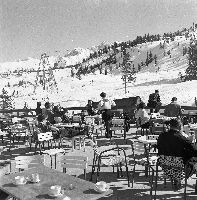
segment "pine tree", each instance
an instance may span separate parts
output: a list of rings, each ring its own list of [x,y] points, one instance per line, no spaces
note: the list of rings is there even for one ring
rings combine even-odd
[[[193,41],[190,45],[188,54],[189,54],[188,56],[189,64],[188,68],[186,70],[186,80],[197,80],[197,41]]]
[[[135,81],[136,77],[136,72],[132,70],[131,71],[129,60],[130,60],[130,56],[129,53],[125,53],[123,56],[122,70],[123,74],[122,78],[124,82],[125,88],[125,95],[127,92],[127,82]]]
[[[2,92],[2,94],[0,96],[0,105],[1,109],[6,110],[4,109],[8,109],[9,110],[14,108],[13,100],[12,95],[11,97],[8,93],[8,91],[6,91],[3,87]]]

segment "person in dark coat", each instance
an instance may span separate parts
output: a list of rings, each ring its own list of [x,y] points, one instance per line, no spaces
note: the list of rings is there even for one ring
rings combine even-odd
[[[164,111],[164,115],[170,117],[181,117],[182,115],[182,111],[181,107],[177,102],[177,98],[175,97],[173,97],[171,101],[171,103],[166,106]]]
[[[182,157],[184,164],[185,164],[193,157],[197,157],[197,146],[194,145],[191,140],[190,140],[181,134],[181,128],[182,124],[180,119],[176,118],[177,119],[171,119],[170,122],[170,130],[167,132],[165,132],[160,134],[157,142],[158,154],[158,155],[173,156],[178,157]],[[195,170],[193,165],[187,165],[187,177],[191,176]],[[181,184],[180,182],[175,181],[174,184],[175,188],[178,189],[180,188]]]
[[[42,109],[42,113],[43,113],[45,119],[47,119],[47,121],[48,121],[52,124],[56,123],[55,122],[54,118],[54,114],[51,108],[51,104],[48,102],[45,103],[45,107],[46,108]]]
[[[37,106],[35,110],[37,116],[41,114],[42,114],[41,103],[42,102],[37,102]]]
[[[90,116],[92,116],[96,114],[96,110],[94,109],[92,103],[94,102],[92,100],[88,100],[88,104],[86,105],[88,114]]]
[[[150,111],[152,114],[154,109],[156,110],[154,112],[157,113],[159,112],[161,106],[161,102],[159,92],[160,91],[156,90],[154,91],[156,92],[149,95],[149,98],[147,106],[150,108]]]

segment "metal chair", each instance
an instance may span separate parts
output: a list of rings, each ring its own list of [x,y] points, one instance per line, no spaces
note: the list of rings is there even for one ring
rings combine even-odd
[[[24,137],[23,141],[25,142],[28,134],[28,127],[25,126],[21,124],[14,124],[16,125],[12,125],[11,128],[10,143],[11,141],[11,136],[14,143],[14,139],[17,138],[18,138],[18,143],[19,145],[20,138],[23,137]]]
[[[73,115],[71,119],[71,122],[72,124],[76,123],[80,125],[82,124],[82,120],[80,115]]]
[[[166,128],[163,122],[162,124],[153,122],[151,124],[151,133],[157,135],[158,135],[162,133],[167,131],[167,126]]]
[[[125,132],[123,133],[124,135],[124,139],[126,139],[126,135],[125,124],[125,119],[113,118],[111,121],[110,131],[114,131],[115,134],[115,131],[119,130]]]
[[[140,131],[140,133],[142,136],[146,134],[146,135],[150,133],[150,127],[143,127],[141,123],[141,119],[140,117],[137,121],[137,119],[135,120],[137,129],[136,132],[136,136],[137,136],[139,129]]]
[[[82,145],[83,148],[85,153],[85,140],[86,136],[84,135],[79,135],[72,137],[72,152],[75,148],[76,150],[76,144],[78,140],[79,146],[79,150],[80,150]]]
[[[39,156],[19,156],[15,157],[15,168],[19,170],[19,172],[25,170],[26,170],[31,167],[36,167],[41,164],[45,164],[45,156],[42,156],[42,158],[39,154]]]
[[[145,175],[147,178],[149,174],[150,176],[150,172],[152,172],[150,178],[149,182],[150,184],[150,195],[152,196],[153,187],[153,183],[154,171],[153,167],[156,163],[157,157],[155,156],[151,156],[149,155],[150,147],[148,144],[144,144],[139,142],[140,141],[134,140],[130,140],[131,142],[132,153],[132,157],[129,164],[131,166],[133,166],[132,179],[132,188],[133,186],[135,175],[136,169],[136,165],[140,165],[145,167]]]
[[[95,118],[91,116],[85,116],[84,120],[86,125],[87,127],[88,125],[88,136],[91,137],[89,136],[93,135],[95,122]]]
[[[53,137],[52,132],[47,132],[45,133],[40,133],[37,135],[38,139],[37,143],[36,141],[35,149],[35,153],[36,153],[36,149],[38,144],[39,144],[40,152],[41,155],[42,151],[42,145],[44,149],[44,143],[47,142],[48,144],[48,150],[49,148],[49,144],[50,142],[52,147],[52,143]]]
[[[188,114],[189,123],[197,123],[197,112],[195,111],[189,111]]]
[[[94,142],[92,143],[94,151],[94,155],[92,167],[92,171],[90,180],[92,181],[92,178],[95,171],[96,171],[96,182],[97,182],[99,177],[99,173],[101,169],[101,166],[112,166],[113,168],[113,173],[115,166],[117,169],[117,175],[118,179],[120,176],[120,172],[122,176],[122,167],[125,166],[126,170],[126,174],[128,183],[128,187],[130,187],[130,180],[129,176],[128,167],[127,163],[128,161],[125,150],[117,145],[107,146],[98,148],[98,147]],[[97,167],[97,171],[96,169]]]
[[[88,163],[88,157],[82,156],[65,156],[65,155],[61,157],[61,167],[63,168],[63,172],[66,173],[66,169],[69,168],[74,168],[83,169],[84,171],[84,179],[86,179],[86,172],[88,164],[87,161]]]

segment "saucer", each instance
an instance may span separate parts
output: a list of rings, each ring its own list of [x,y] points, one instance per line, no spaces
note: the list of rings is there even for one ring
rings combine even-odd
[[[105,189],[102,189],[102,190],[97,187],[95,187],[95,191],[100,192],[98,193],[103,193],[108,191],[110,187],[109,186],[108,184]]]
[[[39,183],[40,181],[40,179],[36,181],[31,180],[32,183]]]
[[[60,197],[64,195],[62,192],[62,191],[58,194],[50,194],[51,197]]]
[[[19,183],[14,183],[17,185],[24,185],[28,182],[26,181]]]

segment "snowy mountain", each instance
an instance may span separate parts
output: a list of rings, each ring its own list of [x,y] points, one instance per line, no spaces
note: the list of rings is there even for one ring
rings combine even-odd
[[[29,107],[36,108],[36,101],[44,101],[48,100],[56,104],[59,103],[63,106],[86,106],[88,98],[97,101],[100,99],[99,94],[103,91],[107,93],[110,98],[117,99],[134,96],[140,96],[143,101],[147,103],[149,94],[153,92],[157,88],[160,92],[161,100],[164,105],[169,103],[174,96],[178,97],[178,102],[182,105],[194,106],[194,100],[197,95],[197,80],[181,82],[178,75],[181,71],[183,75],[188,65],[188,60],[187,55],[183,55],[183,47],[189,46],[190,40],[183,36],[176,36],[174,40],[165,44],[163,49],[159,44],[164,42],[163,40],[138,44],[135,48],[126,49],[130,56],[135,69],[141,61],[145,59],[147,52],[152,52],[152,54],[157,56],[157,65],[153,62],[147,66],[143,66],[141,70],[136,75],[136,82],[127,83],[127,94],[125,94],[122,75],[118,67],[122,62],[121,52],[116,53],[116,64],[109,64],[103,63],[103,68],[108,70],[111,66],[113,70],[106,75],[104,73],[100,74],[98,70],[93,73],[86,74],[81,76],[81,80],[75,77],[71,77],[71,68],[65,68],[52,70],[57,85],[58,91],[55,90],[50,92],[43,91],[42,87],[36,89],[34,93],[34,88],[37,72],[24,72],[20,74],[11,73],[15,71],[33,69],[38,70],[40,60],[31,58],[24,61],[4,63],[0,63],[0,71],[1,75],[0,82],[0,90],[4,88],[9,91],[10,94],[14,94],[15,108],[22,108],[26,102]],[[66,66],[75,65],[78,63],[82,63],[83,60],[89,57],[91,53],[94,53],[95,47],[88,49],[77,48],[70,52],[64,57],[62,59]],[[99,57],[87,61],[84,67],[87,63],[89,67],[102,62],[103,59],[109,56],[108,54],[104,54]],[[54,56],[50,56],[49,60],[52,67],[58,58]],[[196,32],[192,32],[191,37],[196,34]],[[166,53],[170,50],[170,54]]]

